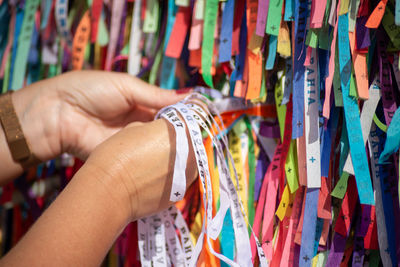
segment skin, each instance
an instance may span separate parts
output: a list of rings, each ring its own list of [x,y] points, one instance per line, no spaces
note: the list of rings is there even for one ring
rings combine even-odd
[[[33,152],[42,160],[50,159],[64,152],[68,152],[87,160],[68,185],[14,248],[0,260],[0,266],[98,266],[115,240],[127,224],[139,218],[153,214],[166,208],[172,204],[169,200],[175,155],[175,135],[173,126],[163,119],[150,122],[156,110],[179,101],[187,95],[159,89],[126,74],[89,71],[67,73],[58,77],[33,84],[13,94],[13,102],[23,130]],[[12,159],[2,130],[0,136],[0,169],[5,170],[0,173],[0,182],[4,184],[22,173],[22,167]],[[188,187],[197,176],[193,150],[190,146],[186,174]]]

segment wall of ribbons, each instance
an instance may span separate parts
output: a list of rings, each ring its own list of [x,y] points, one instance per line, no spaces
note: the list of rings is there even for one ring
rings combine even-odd
[[[166,89],[193,87],[212,101],[225,125],[224,135],[225,145],[232,157],[232,162],[227,165],[237,199],[222,218],[220,231],[202,244],[195,262],[200,266],[226,266],[230,264],[272,266],[398,266],[400,262],[399,148],[400,144],[400,32],[400,0],[116,0],[93,0],[79,1],[57,0],[0,0],[0,89],[2,93],[72,70],[91,69],[125,72]],[[14,182],[1,188],[1,250],[4,255],[22,236],[69,181],[83,163],[66,154],[28,171]],[[225,204],[220,182],[219,154],[229,158],[205,132],[203,136],[213,196],[206,194],[200,182],[196,182],[166,215],[172,224],[186,225],[189,234],[181,231],[177,240],[182,255],[186,255],[184,238],[190,239],[192,250],[202,234],[206,216],[214,217]],[[190,261],[177,262],[168,260],[160,265],[149,259],[144,265],[138,238],[138,221],[129,225],[115,243],[104,261],[104,266],[139,266],[190,265]],[[237,217],[244,218],[246,233],[242,243],[238,232]],[[212,214],[208,214],[205,205],[212,208]],[[208,202],[201,201],[204,193]]]

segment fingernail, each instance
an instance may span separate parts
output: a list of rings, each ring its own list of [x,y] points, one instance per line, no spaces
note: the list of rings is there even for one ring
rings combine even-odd
[[[179,94],[185,94],[189,93],[193,91],[193,87],[186,87],[188,88],[183,88],[176,90],[176,93]]]

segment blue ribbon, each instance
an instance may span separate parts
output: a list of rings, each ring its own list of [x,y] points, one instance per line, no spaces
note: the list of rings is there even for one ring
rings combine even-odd
[[[235,1],[233,0],[229,0],[225,3],[225,7],[222,16],[222,22],[220,38],[219,43],[219,63],[224,62],[229,62],[231,58],[232,50],[232,33],[233,27],[234,11],[234,7]]]
[[[274,66],[276,56],[277,46],[277,36],[271,35],[269,37],[269,46],[268,57],[266,63],[265,69],[268,70],[272,70]]]
[[[361,204],[375,205],[374,197],[368,163],[365,148],[365,144],[363,140],[358,105],[357,100],[349,95],[351,68],[351,57],[349,44],[348,27],[348,16],[347,14],[339,16],[338,27],[339,60],[341,85],[342,91],[346,123],[348,133],[351,157],[353,162],[358,192]]]
[[[295,139],[300,137],[303,135],[304,115],[304,73],[305,71],[304,64],[306,53],[305,43],[306,29],[308,9],[308,4],[307,0],[295,0],[295,10],[298,12],[295,12],[295,40],[292,40],[295,42],[293,71],[294,76],[293,89],[293,107],[292,130],[292,138]]]
[[[162,63],[160,82],[160,87],[167,89],[172,89],[175,85],[175,75],[176,63],[176,59],[164,55]],[[175,20],[176,8],[174,0],[168,0],[168,12],[167,19],[166,34],[164,44],[164,53],[166,49],[173,27]]]
[[[306,200],[305,204],[302,234],[300,251],[299,266],[303,267],[304,266],[311,266],[312,258],[315,256],[314,251],[316,233],[317,217],[317,211],[319,194],[320,188],[308,188],[306,194]]]
[[[221,231],[220,238],[221,253],[228,258],[232,260],[234,259],[235,243],[232,241],[235,239],[233,225],[230,209],[228,209],[224,219],[223,226]],[[222,261],[220,261],[221,265],[221,267],[228,267],[229,265]]]

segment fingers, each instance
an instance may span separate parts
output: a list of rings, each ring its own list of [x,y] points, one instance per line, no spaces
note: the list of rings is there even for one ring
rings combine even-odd
[[[155,109],[159,109],[165,106],[174,104],[179,101],[185,98],[191,91],[187,89],[181,90],[170,90],[162,89],[156,86],[147,83],[133,76],[124,73],[125,79],[123,86],[123,90],[128,101],[133,101],[134,103]]]
[[[154,109],[145,107],[141,105],[137,105],[133,111],[128,113],[125,118],[124,123],[125,125],[129,123],[137,121],[142,122],[146,122],[154,120],[155,115],[157,111]]]
[[[185,98],[190,92],[190,90],[170,90],[162,89],[157,86],[149,84],[134,76],[124,73],[100,71],[75,71],[65,75],[71,75],[75,76],[71,80],[79,81],[86,80],[89,84],[95,82],[100,82],[106,87],[108,92],[111,93],[111,89],[115,89],[119,92],[129,105],[131,107],[135,107],[136,105],[140,105],[157,110],[165,106],[173,104]],[[98,92],[97,87],[94,91]],[[85,90],[86,94],[89,90]]]

